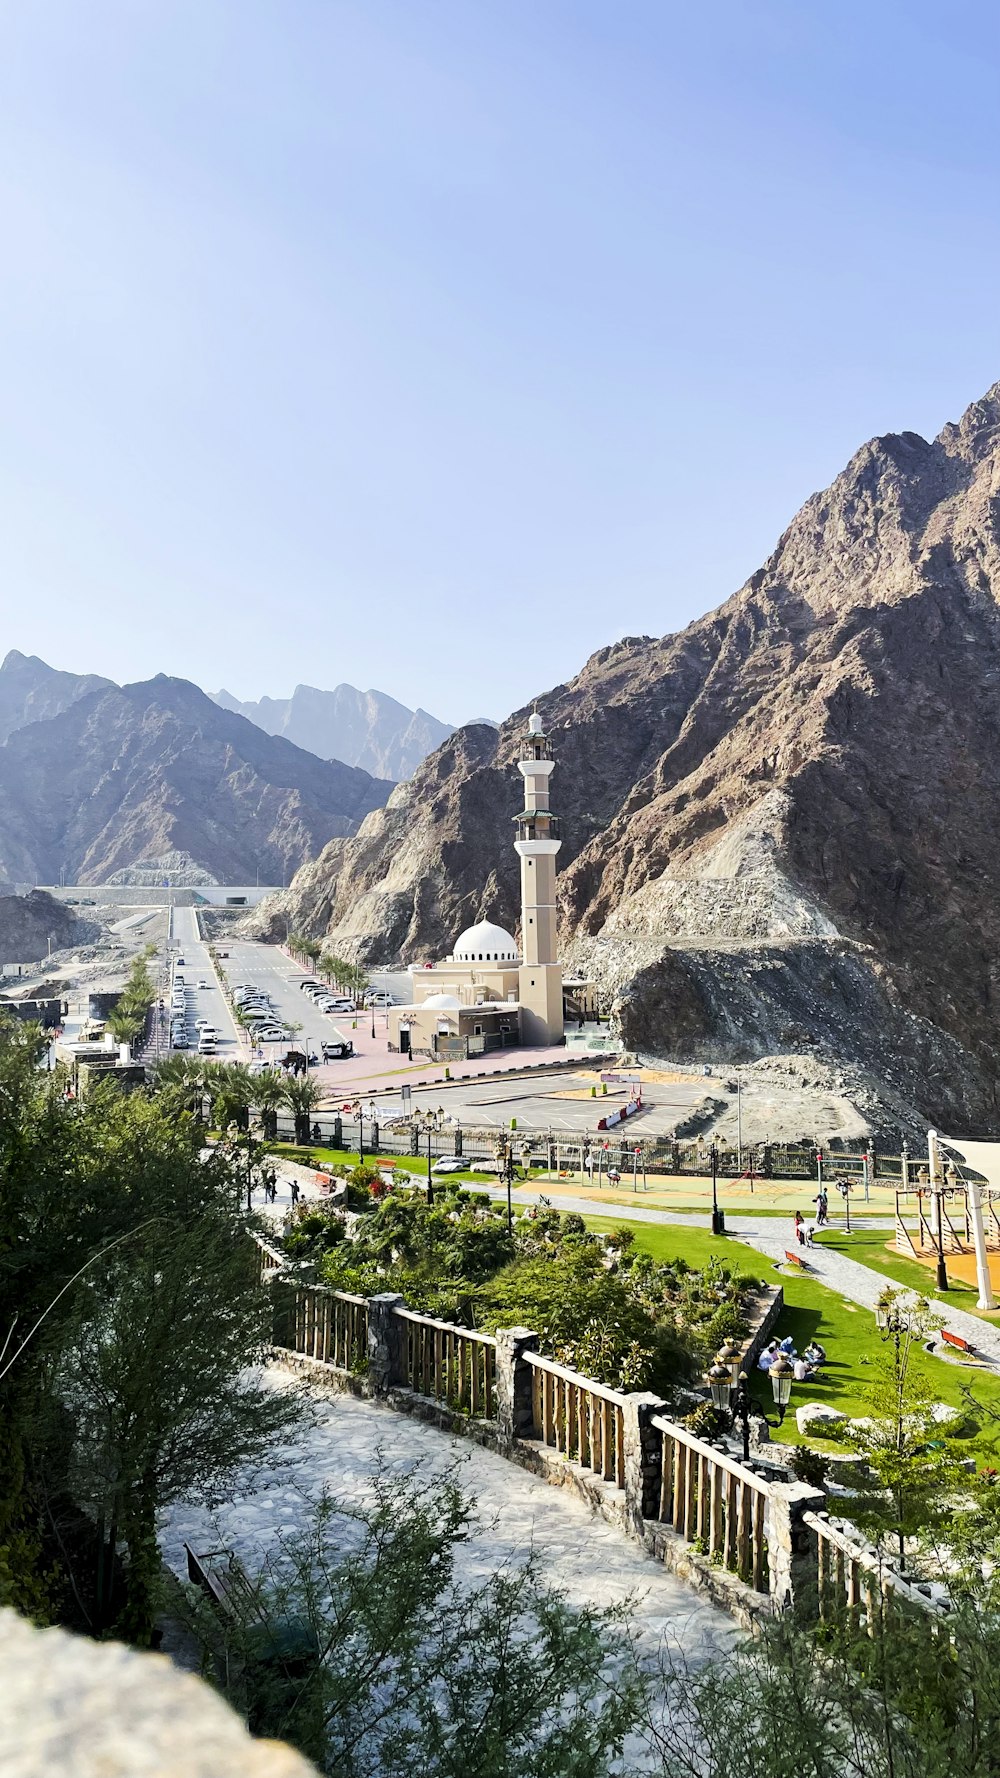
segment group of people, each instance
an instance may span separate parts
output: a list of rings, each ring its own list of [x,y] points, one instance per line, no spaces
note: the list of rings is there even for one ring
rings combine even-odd
[[[758,1368],[767,1373],[780,1356],[792,1363],[794,1379],[800,1383],[813,1377],[827,1360],[826,1350],[815,1340],[811,1340],[800,1356],[790,1335],[781,1341],[773,1340],[761,1352],[758,1362]]]
[[[825,1186],[821,1186],[815,1197],[816,1213],[815,1223],[807,1223],[800,1210],[795,1211],[795,1234],[799,1245],[812,1245],[815,1232],[828,1223],[828,1198]]]

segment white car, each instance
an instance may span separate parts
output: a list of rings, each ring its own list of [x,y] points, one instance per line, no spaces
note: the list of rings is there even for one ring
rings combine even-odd
[[[441,1157],[432,1165],[432,1174],[445,1174],[465,1171],[467,1164],[464,1159],[454,1157]]]
[[[201,979],[197,983],[199,990],[206,990],[210,988],[210,984],[207,980]]]
[[[204,1055],[214,1055],[216,1052],[216,1042],[214,1037],[209,1037],[203,1034],[198,1043],[198,1053]]]

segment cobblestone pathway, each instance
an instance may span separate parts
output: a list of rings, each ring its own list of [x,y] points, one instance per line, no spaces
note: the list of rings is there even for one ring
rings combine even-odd
[[[572,1603],[608,1605],[632,1598],[631,1626],[640,1648],[651,1654],[663,1640],[695,1662],[728,1647],[738,1632],[728,1616],[701,1598],[618,1531],[597,1518],[567,1490],[545,1483],[497,1456],[375,1403],[315,1392],[316,1424],[304,1429],[290,1449],[288,1465],[251,1477],[215,1512],[197,1505],[172,1508],[162,1529],[161,1541],[167,1561],[178,1575],[185,1575],[184,1542],[200,1552],[221,1547],[234,1549],[251,1572],[286,1538],[305,1527],[310,1507],[324,1489],[347,1503],[371,1498],[371,1474],[380,1457],[385,1470],[401,1476],[420,1464],[423,1473],[440,1474],[457,1459],[462,1486],[479,1499],[478,1532],[458,1548],[457,1577],[471,1584],[482,1580],[508,1558],[521,1563],[533,1548],[540,1557],[542,1578],[564,1591]],[[280,1373],[268,1373],[277,1388],[284,1384]]]

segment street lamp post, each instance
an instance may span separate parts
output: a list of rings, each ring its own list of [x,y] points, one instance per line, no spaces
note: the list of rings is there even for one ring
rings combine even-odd
[[[713,1235],[722,1235],[725,1231],[724,1211],[719,1207],[717,1194],[718,1178],[718,1149],[714,1140],[710,1152],[712,1172],[712,1220],[711,1225]]]
[[[936,1213],[935,1221],[937,1238],[936,1286],[939,1291],[946,1291],[948,1287],[947,1269],[944,1254],[943,1231],[944,1207],[942,1170],[936,1130],[928,1130],[928,1146],[930,1181]]]
[[[720,1352],[708,1373],[709,1390],[713,1403],[720,1411],[728,1413],[732,1430],[739,1424],[741,1428],[743,1463],[750,1462],[750,1422],[755,1406],[749,1390],[747,1374],[740,1369],[734,1381],[733,1366],[728,1356],[731,1348],[726,1347]],[[769,1372],[774,1400],[778,1410],[777,1425],[782,1424],[790,1398],[794,1373],[791,1365],[782,1354],[771,1367]],[[757,1405],[757,1412],[766,1420],[762,1410]]]

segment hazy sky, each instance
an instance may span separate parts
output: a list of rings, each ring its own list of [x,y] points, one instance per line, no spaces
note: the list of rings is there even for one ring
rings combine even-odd
[[[908,427],[931,434],[1000,376],[1000,14],[983,3],[766,0],[98,0],[0,0],[0,577],[6,621],[0,641],[64,666],[133,680],[163,670],[247,696],[287,694],[296,682],[371,684],[452,720],[507,713],[622,634],[670,631],[725,599],[765,557],[799,504],[872,433]]]

